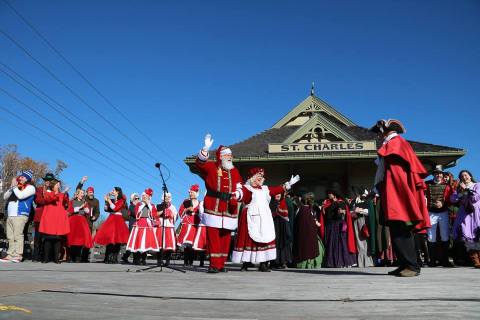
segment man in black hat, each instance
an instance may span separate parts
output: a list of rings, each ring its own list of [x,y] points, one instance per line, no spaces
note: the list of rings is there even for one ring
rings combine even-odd
[[[42,261],[43,259],[43,239],[42,235],[39,231],[40,222],[44,207],[45,203],[44,194],[52,181],[56,180],[56,179],[53,173],[46,173],[45,177],[41,179],[45,182],[36,188],[35,199],[34,201],[36,205],[34,217],[33,221],[35,233],[34,234],[34,245],[32,259],[33,262]]]

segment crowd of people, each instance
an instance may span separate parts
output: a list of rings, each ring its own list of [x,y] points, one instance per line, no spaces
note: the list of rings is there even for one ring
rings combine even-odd
[[[267,175],[263,168],[251,168],[244,182],[233,162],[232,152],[228,147],[218,146],[215,161],[209,160],[209,151],[213,144],[213,138],[208,134],[196,160],[196,167],[205,184],[205,197],[200,199],[201,187],[193,184],[178,209],[173,204],[171,194],[163,193],[159,204],[152,203],[153,190],[147,187],[142,194],[132,193],[128,199],[120,187],[114,187],[103,199],[103,210],[109,214],[107,218],[95,231],[94,224],[99,218],[101,206],[93,187],[83,189],[88,177],[81,178],[71,200],[67,192],[62,192],[61,183],[52,173],[45,174],[42,185],[36,186],[32,183],[32,171],[23,171],[11,183],[11,188],[4,193],[7,216],[6,220],[7,254],[0,261],[14,263],[24,260],[24,231],[31,221],[34,226],[32,261],[60,263],[63,256],[70,262],[92,262],[92,249],[95,244],[105,247],[104,263],[130,263],[146,266],[148,254],[156,256],[158,265],[168,266],[173,252],[183,252],[184,266],[192,266],[197,258],[202,268],[207,255],[209,259],[208,273],[228,272],[224,265],[228,259],[241,265],[242,272],[257,266],[259,271],[267,272],[274,268],[340,268],[344,267],[399,266],[388,274],[405,277],[418,276],[423,265],[451,267],[455,264],[468,265],[467,256],[475,268],[480,268],[480,186],[469,171],[462,169],[457,180],[440,166],[436,166],[431,180],[425,181],[429,174],[418,159],[407,141],[400,136],[406,131],[399,120],[380,120],[370,129],[379,135],[381,146],[378,151],[377,170],[372,189],[352,188],[353,193],[345,196],[340,188],[328,189],[324,200],[318,201],[319,195],[308,192],[299,196],[292,187],[302,179],[296,174],[282,185],[272,186],[264,185]],[[125,245],[125,253],[120,256],[121,247]],[[179,218],[179,228],[175,227]]]

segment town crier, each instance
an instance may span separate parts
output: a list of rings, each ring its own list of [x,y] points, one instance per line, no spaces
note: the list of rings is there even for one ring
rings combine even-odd
[[[207,229],[207,250],[210,256],[210,266],[207,272],[211,273],[226,272],[224,265],[227,259],[229,251],[231,236],[231,231],[237,229],[237,220],[239,209],[239,204],[233,194],[237,188],[241,188],[242,179],[239,172],[233,165],[233,161],[232,151],[227,147],[223,146],[219,146],[216,152],[216,161],[208,161],[209,155],[209,151],[214,141],[209,133],[205,137],[204,146],[198,154],[196,161],[196,167],[205,183],[207,193],[204,199],[204,210],[203,221]]]
[[[405,132],[403,124],[398,120],[391,119],[387,120],[379,120],[370,130],[376,132],[383,141],[377,152],[377,170],[375,178],[375,188],[380,193],[381,205],[385,220],[389,226],[394,250],[399,262],[399,267],[388,274],[405,277],[420,275],[420,267],[417,261],[414,238],[414,233],[430,227],[430,220],[425,197],[426,184],[423,180],[428,174],[409,143],[399,135]]]

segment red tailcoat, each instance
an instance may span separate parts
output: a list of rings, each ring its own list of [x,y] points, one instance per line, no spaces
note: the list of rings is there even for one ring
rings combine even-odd
[[[425,195],[426,185],[423,179],[428,175],[425,169],[408,142],[400,136],[396,136],[382,146],[378,151],[378,155],[384,159],[385,163],[385,174],[383,182],[380,187],[380,191],[383,210],[387,221],[397,221],[410,222],[414,223],[416,229],[420,230],[431,227],[430,220],[427,208]]]
[[[211,196],[207,194],[204,199],[204,217],[205,225],[209,227],[222,228],[230,230],[235,230],[237,227],[237,221],[239,210],[239,204],[233,196],[230,200],[224,200]],[[220,165],[212,161],[203,161],[197,158],[196,162],[196,166],[200,173],[200,175],[205,182],[206,189],[216,192],[231,193],[237,190],[237,184],[242,183],[242,179],[238,170],[235,168],[228,170],[223,169]]]

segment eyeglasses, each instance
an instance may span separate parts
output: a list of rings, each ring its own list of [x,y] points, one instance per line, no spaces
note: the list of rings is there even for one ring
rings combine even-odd
[[[140,198],[139,197],[135,197],[134,200],[139,200]]]

